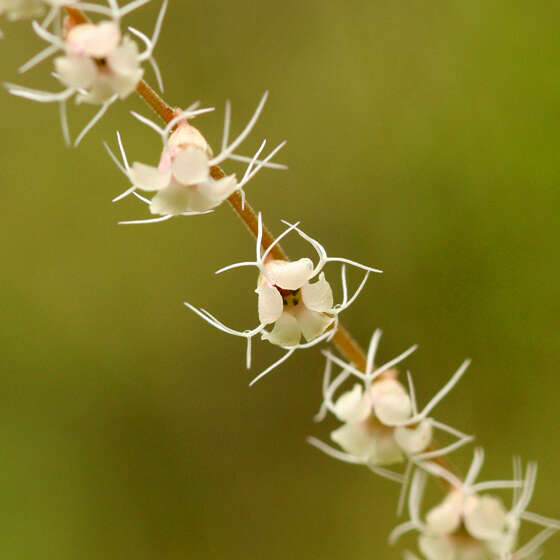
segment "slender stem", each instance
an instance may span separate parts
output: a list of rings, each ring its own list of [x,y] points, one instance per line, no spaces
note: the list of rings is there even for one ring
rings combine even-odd
[[[79,9],[71,7],[65,6],[66,11],[68,14],[69,22],[70,26],[80,25],[89,22],[89,20],[85,14]]]
[[[343,356],[359,370],[365,371],[367,359],[366,354],[354,337],[339,323],[336,332],[332,338],[332,342]],[[177,111],[166,103],[145,80],[140,80],[136,88],[137,92],[142,98],[164,122],[169,123],[176,115]],[[247,201],[243,204],[242,195],[237,190],[228,199],[229,204],[246,226],[253,236],[257,238],[258,224],[258,214]],[[68,14],[70,26],[77,25],[88,22],[88,18],[81,10],[70,7],[65,7]],[[264,251],[273,244],[275,239],[268,228],[262,223],[262,247]],[[287,254],[278,242],[271,249],[270,254],[274,259],[283,260],[289,260]],[[211,176],[216,180],[227,176],[220,166],[213,166],[210,170]],[[440,457],[432,460],[449,470],[454,471],[444,458]],[[445,485],[449,486],[448,482],[442,479]]]
[[[151,87],[143,78],[138,84],[136,88],[137,92],[156,113],[166,122],[168,122],[176,116],[176,111],[167,105],[164,101]]]

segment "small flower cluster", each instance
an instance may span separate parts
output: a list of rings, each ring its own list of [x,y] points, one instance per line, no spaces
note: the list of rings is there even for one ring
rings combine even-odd
[[[339,314],[354,302],[365,285],[370,273],[381,271],[341,257],[329,257],[321,244],[306,234],[295,224],[283,222],[287,227],[263,252],[262,243],[263,230],[262,219],[259,213],[255,261],[246,261],[229,265],[217,271],[217,274],[239,267],[256,267],[259,273],[256,287],[259,324],[253,329],[239,331],[226,326],[204,309],[199,309],[188,303],[184,304],[213,326],[226,333],[247,339],[247,369],[251,364],[251,339],[258,334],[265,340],[286,350],[283,356],[253,379],[252,385],[290,357],[296,350],[313,347],[323,341],[331,340],[337,330]],[[275,246],[291,232],[295,232],[312,246],[319,258],[315,265],[310,258],[302,258],[296,261],[273,259],[271,253]],[[332,290],[323,270],[328,262],[341,262],[342,301],[335,305]],[[364,277],[352,296],[348,292],[346,273],[346,264],[364,271]]]
[[[477,448],[464,482],[441,466],[431,463],[425,464],[414,474],[410,489],[408,504],[410,520],[396,527],[389,538],[393,543],[404,533],[414,530],[419,532],[418,548],[427,560],[521,560],[537,557],[541,545],[560,528],[560,521],[544,517],[527,511],[535,487],[537,470],[536,463],[528,463],[524,479],[519,458],[514,459],[514,480],[487,481],[476,483],[484,458],[483,450]],[[442,478],[449,484],[451,489],[443,501],[428,511],[422,521],[421,506],[427,474]],[[541,531],[518,549],[519,533],[522,521],[527,521],[541,527]],[[486,491],[513,488],[513,498],[511,507],[508,511],[500,498]],[[406,558],[419,560],[414,554],[408,552]]]
[[[52,8],[42,25],[33,20],[33,28],[39,37],[49,45],[20,67],[20,73],[30,69],[58,52],[64,53],[55,58],[53,75],[65,88],[55,93],[36,90],[12,84],[5,84],[9,92],[17,96],[44,103],[59,102],[62,129],[66,144],[71,143],[66,106],[67,101],[74,96],[76,102],[102,106],[77,136],[73,145],[78,145],[90,129],[96,124],[115,101],[126,98],[136,89],[144,74],[142,64],[147,60],[152,66],[161,89],[163,89],[160,71],[153,57],[153,52],[159,36],[168,0],[164,0],[151,39],[137,29],[129,27],[129,32],[143,43],[145,48],[141,53],[137,42],[121,32],[120,22],[123,17],[151,0],[135,0],[123,7],[119,7],[115,0],[109,0],[109,7],[93,4],[80,3],[82,9],[108,17],[100,22],[77,23],[67,16],[61,29],[59,24],[54,33],[47,29],[49,23],[55,18],[62,3],[52,0]],[[22,5],[18,11],[9,12],[15,15],[32,15],[30,4],[26,11]]]
[[[327,360],[323,380],[323,401],[315,420],[323,421],[329,412],[344,424],[330,433],[331,438],[342,450],[336,449],[313,437],[307,438],[310,443],[330,456],[348,463],[366,465],[372,472],[401,484],[398,513],[402,512],[407,494],[410,520],[396,527],[389,538],[393,544],[402,534],[412,530],[419,531],[418,546],[425,560],[520,560],[533,557],[542,543],[560,528],[560,521],[547,518],[526,511],[536,481],[536,465],[530,462],[524,481],[521,476],[521,467],[518,458],[514,463],[514,479],[476,483],[484,458],[482,450],[478,447],[464,481],[437,461],[445,455],[470,442],[473,438],[428,416],[434,407],[448,394],[466,371],[470,361],[465,362],[419,413],[411,374],[407,371],[408,389],[398,381],[395,366],[416,350],[415,345],[383,365],[375,367],[374,362],[381,333],[378,329],[373,335],[368,352],[366,367],[364,373],[329,352],[324,352]],[[449,490],[443,501],[426,514],[425,521],[420,520],[421,499],[428,474],[440,479]],[[544,529],[525,545],[516,550],[521,519],[541,525]],[[499,498],[480,492],[509,488],[514,489],[514,503],[508,513]],[[452,444],[438,448],[433,433],[435,428],[455,438]],[[352,377],[360,381],[335,398],[337,391]],[[403,473],[387,469],[407,461]],[[333,363],[342,370],[332,379]],[[414,554],[407,552],[406,560],[419,560]]]

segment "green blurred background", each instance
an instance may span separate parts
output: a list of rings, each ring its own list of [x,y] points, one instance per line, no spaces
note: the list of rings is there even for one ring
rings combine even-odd
[[[311,418],[318,408],[322,362],[317,350],[302,353],[249,390],[242,342],[210,328],[181,305],[186,298],[242,328],[255,324],[254,275],[241,271],[214,278],[215,268],[253,255],[254,243],[226,205],[212,215],[143,226],[117,226],[118,220],[148,217],[146,209],[133,198],[114,205],[110,200],[127,186],[101,147],[120,128],[131,158],[155,163],[160,145],[156,135],[127,115],[128,108],[149,112],[136,98],[115,106],[76,151],[63,147],[56,108],[13,98],[3,92],[0,164],[3,190],[0,355],[0,442],[0,554],[6,558],[90,559],[285,558],[326,559],[399,558],[401,548],[388,549],[384,540],[395,523],[397,488],[362,469],[333,461],[304,443],[306,434],[327,438],[332,424],[314,425]],[[488,452],[483,477],[508,477],[513,452],[540,462],[540,473],[532,511],[560,516],[558,429],[559,294],[558,235],[560,122],[559,9],[555,2],[440,1],[428,2],[288,1],[187,2],[172,0],[156,54],[164,73],[169,103],[186,106],[198,98],[218,111],[195,122],[215,147],[219,144],[225,98],[232,99],[234,131],[242,128],[264,90],[270,89],[270,102],[244,153],[250,153],[262,138],[289,142],[279,159],[291,166],[287,172],[265,171],[248,186],[248,197],[277,232],[282,218],[298,220],[331,251],[384,269],[384,275],[373,278],[358,303],[345,314],[344,322],[364,345],[375,327],[385,330],[379,357],[386,360],[415,342],[421,349],[407,362],[415,375],[420,401],[425,403],[467,355],[474,363],[459,387],[436,411],[438,418],[477,436]],[[6,37],[0,44],[1,79],[54,90],[48,62],[21,78],[15,69],[42,46],[26,25],[1,23]],[[127,21],[150,33],[159,6],[153,2]],[[255,344],[255,373],[279,355],[272,347]],[[70,108],[74,134],[92,108]],[[560,556],[560,537],[548,544],[546,559]]]

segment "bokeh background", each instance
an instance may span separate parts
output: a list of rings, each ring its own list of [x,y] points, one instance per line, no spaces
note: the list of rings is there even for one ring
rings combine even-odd
[[[302,353],[249,390],[242,342],[210,328],[182,306],[185,299],[210,309],[240,328],[255,324],[254,275],[243,271],[214,278],[215,268],[253,255],[253,242],[226,204],[212,215],[145,226],[118,226],[118,220],[148,217],[146,208],[133,198],[114,205],[110,200],[127,186],[101,147],[120,128],[131,158],[155,163],[160,145],[156,135],[127,115],[130,108],[150,113],[136,98],[115,106],[76,151],[63,147],[56,109],[2,94],[0,169],[4,209],[1,222],[0,431],[0,554],[6,558],[85,559],[285,558],[326,559],[399,558],[402,546],[389,550],[384,541],[395,522],[396,487],[364,470],[334,461],[305,444],[308,433],[327,439],[332,424],[314,425],[323,364],[318,350]],[[169,103],[185,106],[198,99],[218,110],[196,122],[213,145],[219,145],[225,98],[232,99],[234,131],[242,128],[264,90],[271,90],[268,106],[245,151],[249,154],[263,138],[289,141],[280,159],[291,167],[287,172],[264,171],[247,189],[249,198],[277,232],[282,218],[297,219],[332,252],[383,268],[343,320],[364,345],[376,326],[385,330],[379,357],[386,360],[415,342],[421,347],[409,361],[422,403],[438,389],[466,356],[474,360],[468,375],[437,411],[438,418],[475,435],[488,451],[484,477],[508,477],[513,453],[540,461],[540,474],[532,510],[558,517],[560,513],[558,430],[559,292],[558,236],[560,123],[559,8],[554,2],[442,1],[410,2],[287,0],[191,2],[172,0],[157,53],[165,78]],[[2,22],[1,79],[54,90],[48,62],[21,78],[15,69],[43,45],[24,24]],[[150,33],[159,6],[154,1],[127,20]],[[255,344],[255,373],[279,355],[271,347]],[[74,134],[91,113],[91,108],[70,108]],[[548,545],[546,559],[560,556],[559,537]],[[470,451],[455,458],[461,466],[470,459]],[[295,243],[287,246],[296,253],[305,248]]]

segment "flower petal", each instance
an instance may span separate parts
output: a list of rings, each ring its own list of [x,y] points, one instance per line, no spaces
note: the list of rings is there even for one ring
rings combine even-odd
[[[274,287],[265,282],[263,282],[256,290],[258,297],[258,308],[259,320],[262,325],[267,325],[276,322],[282,314],[283,310],[283,304],[282,297],[278,290]]]
[[[158,191],[167,187],[168,187],[171,181],[171,172],[162,172],[158,170],[158,168],[138,162],[134,162],[130,170],[129,177],[133,185],[143,190],[150,191]]]
[[[237,183],[234,176],[230,176],[216,181],[210,178],[208,181],[198,184],[189,187],[191,191],[190,211],[202,212],[218,207],[237,187]]]
[[[293,290],[300,289],[311,277],[313,273],[313,262],[307,258],[303,258],[296,261],[290,261],[274,260],[266,263],[265,268],[266,274],[270,282],[284,289]]]
[[[178,215],[189,210],[190,194],[190,188],[172,183],[170,186],[158,191],[156,195],[151,199],[150,209],[153,214],[170,215]]]
[[[340,396],[334,404],[334,413],[338,419],[344,422],[356,423],[364,420],[370,415],[371,409],[371,404],[365,395],[364,397],[362,385],[356,383],[351,390],[344,393]]]
[[[436,535],[447,535],[455,532],[459,527],[461,522],[462,506],[463,497],[460,491],[454,491],[449,493],[441,503],[430,510],[426,516],[427,527],[430,532]]]
[[[436,536],[420,535],[418,543],[420,550],[427,560],[456,560],[455,552],[455,548],[452,542],[445,538]]]
[[[114,87],[111,82],[111,78],[108,74],[98,73],[95,80],[87,91],[80,93],[76,96],[76,103],[83,103],[81,102],[97,105],[102,104],[110,99],[115,93]]]
[[[90,87],[96,79],[98,72],[97,67],[94,61],[88,58],[72,56],[57,57],[54,62],[56,72],[60,77],[61,81],[67,86],[78,89],[86,89]]]
[[[370,393],[376,415],[382,423],[391,426],[404,422],[411,416],[412,408],[410,398],[401,384],[397,381],[393,379],[384,379],[373,383]]]
[[[506,511],[501,501],[497,498],[490,496],[479,496],[474,505],[469,511],[465,513],[464,519],[465,525],[470,534],[474,537],[481,540],[489,540],[498,539],[503,536],[506,522]]]
[[[199,130],[194,127],[185,121],[181,121],[177,126],[173,133],[170,135],[167,143],[169,147],[183,150],[189,146],[193,146],[197,147],[206,153],[208,157],[212,157],[212,150]]]
[[[237,182],[234,174],[218,180],[217,181],[211,178],[209,180],[197,185],[197,189],[203,197],[207,199],[211,204],[211,208],[216,207],[229,197],[237,188]]]
[[[127,74],[119,74],[109,75],[107,81],[110,86],[111,92],[111,97],[114,93],[118,94],[120,99],[124,99],[129,95],[134,92],[144,73],[143,68],[137,68],[133,73]]]
[[[412,428],[404,426],[398,426],[394,431],[395,438],[400,447],[409,455],[411,455],[423,452],[428,446],[432,440],[432,425],[426,421],[422,421],[416,427]]]
[[[185,185],[191,185],[204,182],[209,179],[209,168],[207,155],[197,147],[189,146],[174,157],[172,165],[172,172],[177,181]]]
[[[296,308],[295,315],[296,317],[304,337],[308,342],[316,338],[325,332],[328,327],[333,323],[334,319],[325,314],[307,309],[304,305],[301,305]]]
[[[262,334],[262,338],[269,341],[273,344],[281,346],[294,346],[299,343],[301,335],[301,330],[297,321],[294,316],[284,311],[275,323],[271,333],[265,332]]]
[[[335,442],[346,452],[355,457],[365,462],[374,454],[376,445],[375,435],[371,433],[361,424],[345,424],[330,433],[330,437]]]
[[[138,48],[136,43],[128,38],[125,38],[122,45],[116,48],[107,58],[107,65],[110,70],[109,78],[113,91],[118,94],[121,99],[126,97],[135,90],[143,75],[143,69],[140,67],[138,59]]]
[[[382,432],[377,438],[377,445],[375,449],[375,453],[370,456],[368,463],[373,466],[387,466],[402,462],[404,460],[404,456],[394,437],[393,433],[389,432]]]
[[[347,423],[331,433],[331,439],[337,443],[344,451],[370,465],[375,466],[387,466],[403,461],[403,454],[391,434],[381,434],[366,423],[368,422],[361,422],[359,423]]]
[[[329,283],[326,281],[324,273],[321,273],[318,280],[313,283],[307,283],[302,288],[302,299],[306,307],[314,311],[323,312],[328,312],[332,310],[334,303],[332,290]]]
[[[123,40],[122,44],[114,49],[107,57],[107,64],[112,72],[124,75],[129,75],[135,73],[139,66],[138,55],[138,45],[128,37]]]
[[[89,56],[95,58],[106,58],[118,45],[121,38],[120,30],[118,24],[112,21],[108,21],[97,24],[88,23],[77,25],[69,31],[66,39],[68,44],[76,54]]]

